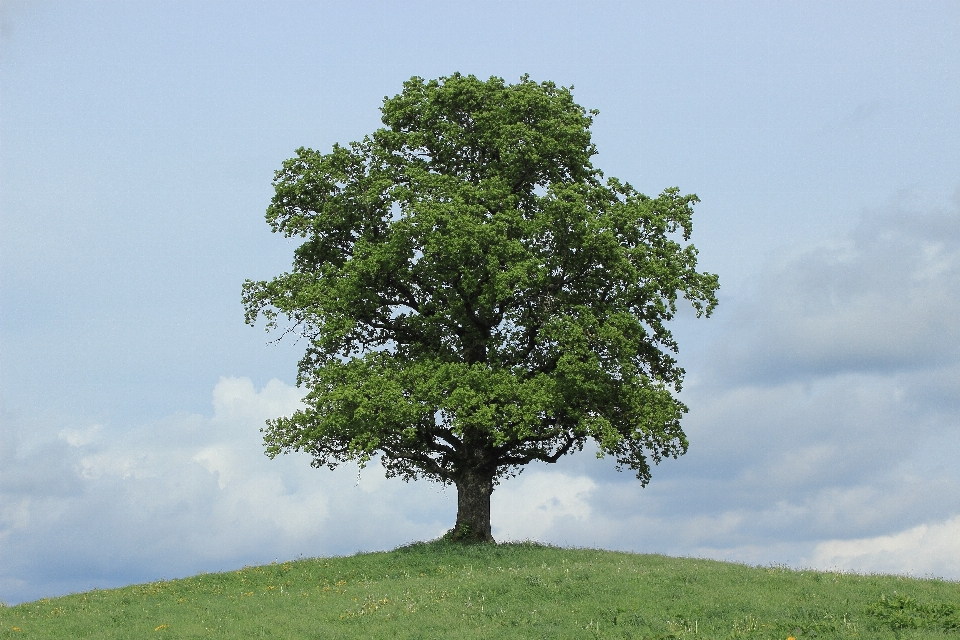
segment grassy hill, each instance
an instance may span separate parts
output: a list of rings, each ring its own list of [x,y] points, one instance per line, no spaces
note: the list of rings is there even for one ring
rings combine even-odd
[[[311,559],[85,593],[0,608],[0,638],[612,638],[924,638],[960,638],[960,583],[875,575],[868,576],[752,567],[724,562],[521,544],[461,546],[440,541],[416,544],[390,552],[361,554],[349,557]]]

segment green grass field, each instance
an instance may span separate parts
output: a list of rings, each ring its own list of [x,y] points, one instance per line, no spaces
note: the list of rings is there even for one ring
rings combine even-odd
[[[714,561],[520,544],[462,546],[441,541],[416,544],[390,552],[304,560],[73,595],[0,608],[0,638],[638,638],[942,638],[960,638],[960,583],[876,575],[856,575],[755,567]]]

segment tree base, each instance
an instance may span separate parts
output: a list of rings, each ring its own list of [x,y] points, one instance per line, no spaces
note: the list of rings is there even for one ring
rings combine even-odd
[[[496,544],[492,535],[474,531],[469,525],[461,525],[446,532],[442,539],[447,541],[465,544],[478,544],[487,543]]]

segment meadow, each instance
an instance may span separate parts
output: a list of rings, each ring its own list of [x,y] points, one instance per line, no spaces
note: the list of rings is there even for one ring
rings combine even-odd
[[[756,567],[708,560],[553,547],[532,543],[460,545],[443,541],[409,545],[390,552],[365,553],[347,557],[306,559],[105,590],[97,590],[0,608],[0,638],[327,638],[620,638],[653,639],[678,638],[795,638],[960,638],[960,583],[944,580],[792,570],[782,567]]]

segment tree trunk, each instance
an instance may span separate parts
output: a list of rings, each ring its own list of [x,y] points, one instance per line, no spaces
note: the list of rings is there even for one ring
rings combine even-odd
[[[455,528],[448,534],[451,539],[466,542],[494,542],[491,532],[490,505],[491,494],[493,490],[493,474],[474,471],[466,471],[455,481],[458,492],[458,510]]]

